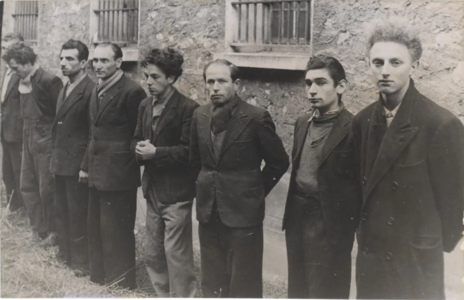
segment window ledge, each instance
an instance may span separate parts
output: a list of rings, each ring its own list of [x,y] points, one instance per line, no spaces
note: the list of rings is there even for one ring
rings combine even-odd
[[[304,71],[310,56],[309,54],[287,53],[277,53],[215,53],[213,56],[214,59],[226,59],[233,63],[239,67],[270,69],[293,70]]]
[[[139,50],[137,49],[131,48],[127,48],[123,47],[125,48],[121,48],[123,53],[123,59],[121,60],[131,62],[138,61],[139,57]],[[89,52],[89,59],[90,61],[93,57],[93,55],[94,49],[90,49]]]

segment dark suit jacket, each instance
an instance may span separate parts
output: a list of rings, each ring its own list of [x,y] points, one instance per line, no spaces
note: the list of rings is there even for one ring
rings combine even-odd
[[[387,130],[381,99],[360,111],[353,121],[354,136],[361,160],[361,169],[363,196],[363,202],[359,232],[357,236],[360,252],[357,263],[359,272],[367,275],[358,279],[358,296],[370,298],[376,293],[379,297],[408,298],[440,298],[443,294],[443,250],[450,253],[462,237],[463,226],[464,174],[464,128],[460,120],[447,110],[439,106],[418,92],[411,79],[410,86],[395,117]],[[371,282],[408,282],[403,286],[386,285],[385,289],[394,287],[382,294],[375,290],[377,286]],[[374,268],[376,272],[368,273]]]
[[[131,80],[124,76],[104,94],[100,104],[95,87],[93,91],[90,102],[90,138],[86,153],[81,165],[81,169],[89,172],[89,186],[102,191],[118,191],[134,189],[140,186],[140,168],[136,161],[134,152],[131,149],[131,143],[137,123],[138,109],[140,102],[147,96],[143,88]]]
[[[87,75],[71,92],[66,99],[65,94],[64,87],[61,91],[58,100],[58,105],[62,103],[57,112],[52,127],[53,149],[51,160],[51,173],[64,176],[78,176],[83,157],[88,144],[89,134],[89,106],[90,100],[95,84]]]
[[[13,73],[7,86],[1,88],[6,89],[5,100],[1,105],[1,135],[2,139],[8,142],[22,142],[23,136],[23,119],[21,114],[20,101],[20,95],[18,89],[20,78]]]
[[[63,87],[63,84],[60,78],[39,68],[34,75],[31,77],[32,93],[36,102],[36,104],[40,112],[40,119],[41,123],[45,123],[48,125],[52,125],[56,112],[56,108],[58,97],[60,92]]]
[[[199,222],[206,223],[210,218],[214,200],[216,200],[222,222],[227,226],[237,228],[256,226],[261,224],[264,218],[265,198],[286,171],[289,165],[289,159],[286,153],[281,140],[275,132],[275,126],[268,112],[238,99],[238,105],[228,127],[222,146],[221,154],[217,160],[214,154],[211,136],[211,104],[198,108],[194,113],[192,124],[191,145],[190,159],[193,166],[201,169],[197,181],[196,190],[197,218]],[[261,164],[264,159],[265,165],[261,171]]]
[[[360,207],[362,200],[359,177],[359,168],[356,159],[351,128],[353,115],[345,109],[343,109],[333,126],[327,139],[322,149],[318,170],[319,197],[325,226],[325,230],[330,242],[334,245],[351,249],[354,238],[354,233],[357,227]],[[306,140],[312,114],[311,113],[298,118],[295,126],[294,143],[292,153],[293,162],[289,190],[283,224],[283,230],[288,219],[288,210],[294,195],[296,187],[295,179],[300,165],[301,154]]]
[[[138,121],[136,130],[133,141],[133,151],[135,151],[136,142],[149,139],[156,148],[156,153],[154,158],[149,161],[138,161],[145,166],[144,173],[142,179],[142,188],[145,196],[147,199],[147,188],[152,184],[155,188],[156,196],[159,201],[164,204],[173,204],[179,202],[192,201],[195,196],[195,180],[198,173],[189,165],[190,134],[192,117],[194,111],[199,105],[194,101],[186,97],[176,90],[168,101],[159,119],[155,132],[153,133],[152,127],[153,111],[152,107],[153,97],[149,97],[143,100],[139,108]]]

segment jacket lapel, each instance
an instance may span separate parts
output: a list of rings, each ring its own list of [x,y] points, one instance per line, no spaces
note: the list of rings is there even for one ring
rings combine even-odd
[[[238,98],[239,103],[237,106],[236,111],[229,124],[226,132],[220,154],[218,160],[219,161],[228,149],[235,141],[240,135],[246,127],[247,127],[251,120],[243,110],[244,101]]]
[[[145,140],[147,139],[153,142],[152,137],[152,117],[153,119],[152,112],[153,114],[152,107],[153,98],[151,95],[149,98],[149,102],[144,112],[143,121],[143,137]]]
[[[178,104],[180,96],[180,92],[179,94],[176,89],[169,100],[168,98],[166,105],[161,114],[160,117],[158,124],[157,123],[155,134],[153,138],[153,139],[155,143],[160,133],[169,122],[170,121],[176,116],[176,111]]]
[[[413,111],[413,107],[416,99],[414,86],[412,85],[407,92],[403,101],[389,128],[386,131],[380,143],[379,149],[375,161],[367,181],[367,186],[365,195],[366,199],[370,193],[382,178],[389,170],[403,150],[407,147],[419,130],[418,127],[411,126],[411,115]],[[368,138],[371,138],[371,133]]]
[[[16,74],[12,74],[9,82],[6,88],[8,88],[7,89],[5,93],[5,102],[8,98],[9,94],[13,89],[17,83],[18,83],[20,79]],[[6,77],[6,72],[5,75]]]
[[[68,97],[65,97],[65,88],[62,89],[60,93],[59,100],[59,101],[63,101],[58,109],[55,119],[55,122],[60,118],[75,104],[80,100],[82,99],[84,91],[88,84],[90,80],[86,74],[86,78],[81,81],[71,92]]]
[[[214,161],[216,161],[216,157],[214,154],[214,152],[211,137],[211,105],[209,105],[209,106],[205,108],[202,114],[200,114],[198,119],[200,134],[210,152],[210,154]]]
[[[348,125],[350,121],[348,117],[346,109],[343,109],[338,117],[334,123],[328,137],[321,150],[321,158],[319,161],[319,165],[320,167],[334,149],[343,139],[349,132],[350,128]]]
[[[296,145],[295,145],[297,150],[296,154],[293,160],[293,165],[298,166],[299,165],[299,161],[301,157],[301,153],[304,145],[305,144],[308,131],[311,122],[312,116],[312,111],[311,111],[302,122],[295,137],[298,144]]]
[[[99,119],[105,110],[112,101],[119,93],[119,91],[123,86],[126,80],[126,78],[124,74],[121,79],[112,87],[107,91],[106,92],[98,108],[97,116],[94,122],[98,122]],[[97,101],[99,101],[98,96],[97,94]]]

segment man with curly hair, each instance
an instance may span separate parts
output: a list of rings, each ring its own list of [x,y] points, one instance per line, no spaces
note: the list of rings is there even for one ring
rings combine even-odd
[[[146,83],[151,96],[143,100],[139,108],[138,121],[132,146],[140,164],[145,166],[142,182],[143,193],[147,201],[147,214],[146,221],[147,237],[146,266],[151,281],[156,292],[159,297],[194,297],[196,293],[196,283],[193,260],[192,229],[192,205],[195,194],[195,181],[197,173],[189,166],[190,130],[192,115],[198,104],[177,91],[173,85],[182,74],[183,56],[173,48],[165,49],[152,49],[141,63],[146,79]]]
[[[464,128],[460,120],[449,111],[441,107],[419,92],[410,76],[419,65],[422,49],[420,39],[407,27],[392,20],[373,27],[369,40],[369,64],[374,83],[379,91],[379,99],[359,112],[353,121],[353,132],[356,146],[361,162],[363,201],[357,238],[359,247],[356,270],[357,298],[408,299],[444,299],[444,262],[443,251],[451,252],[462,237],[464,165]]]
[[[20,103],[22,114],[24,119],[22,163],[21,167],[20,190],[27,210],[31,225],[42,241],[43,245],[54,244],[56,239],[53,206],[55,186],[53,177],[50,171],[50,164],[52,148],[52,140],[51,129],[55,115],[58,96],[63,85],[60,78],[45,71],[36,62],[37,56],[29,46],[19,43],[9,47],[2,58],[8,63],[9,67],[20,79],[18,88],[20,95]]]

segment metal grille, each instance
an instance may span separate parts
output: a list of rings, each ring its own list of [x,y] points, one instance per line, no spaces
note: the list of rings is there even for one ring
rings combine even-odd
[[[139,5],[138,0],[100,0],[98,10],[93,10],[99,16],[98,26],[98,41],[110,41],[116,43],[137,43],[138,39],[138,17]]]
[[[235,36],[234,43],[247,44],[301,45],[310,45],[311,10],[311,0],[301,1],[282,0],[278,1],[268,0],[256,1],[250,0],[246,1],[238,0],[231,3],[238,13],[238,27]]]
[[[21,34],[26,41],[33,41],[37,40],[37,36],[38,28],[37,30],[38,14],[38,1],[17,1],[15,4],[15,14],[11,15],[15,18],[14,31],[17,33]]]

